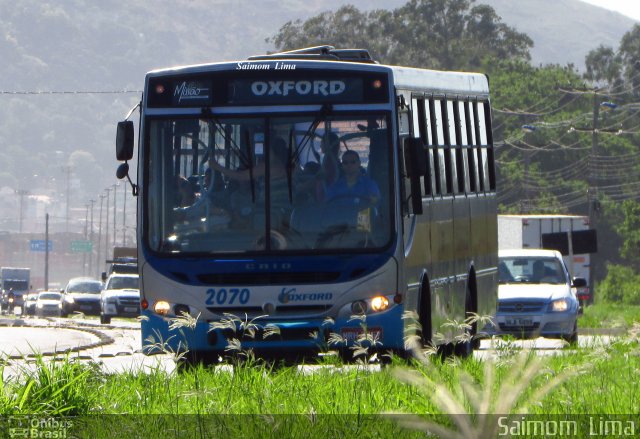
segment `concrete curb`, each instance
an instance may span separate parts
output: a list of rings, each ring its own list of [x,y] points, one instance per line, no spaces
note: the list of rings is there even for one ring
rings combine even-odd
[[[15,327],[48,328],[69,329],[88,333],[97,337],[98,341],[70,348],[60,349],[53,349],[49,351],[25,354],[9,354],[0,359],[0,363],[7,365],[6,360],[15,359],[32,359],[40,356],[45,357],[54,357],[58,356],[95,348],[107,345],[114,343],[114,339],[106,334],[102,332],[92,328],[90,324],[82,325],[73,325],[61,324],[57,322],[53,324],[32,323],[22,319],[0,319],[0,326]],[[108,326],[108,328],[113,329],[113,326]],[[50,319],[49,322],[53,323]]]

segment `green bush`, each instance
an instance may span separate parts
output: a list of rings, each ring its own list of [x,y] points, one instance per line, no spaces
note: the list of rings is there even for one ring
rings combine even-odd
[[[628,267],[617,265],[609,265],[607,277],[596,286],[596,301],[606,303],[616,303],[630,305],[640,305],[640,275],[635,273],[633,269]]]

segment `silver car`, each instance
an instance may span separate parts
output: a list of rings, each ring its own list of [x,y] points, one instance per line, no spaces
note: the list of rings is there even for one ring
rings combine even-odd
[[[534,249],[516,249],[499,251],[499,272],[498,307],[495,319],[495,326],[488,331],[497,334],[508,334],[521,338],[539,337],[561,338],[574,345],[578,338],[577,318],[579,311],[579,302],[576,295],[576,289],[586,286],[586,280],[581,278],[571,279],[569,273],[560,253],[554,250]]]
[[[139,278],[139,274],[126,274],[114,273],[109,276],[101,293],[100,300],[100,320],[102,324],[109,324],[112,317],[136,317],[140,315],[140,299]]]

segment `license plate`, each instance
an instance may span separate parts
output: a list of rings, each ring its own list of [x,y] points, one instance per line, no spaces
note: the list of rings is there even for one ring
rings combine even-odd
[[[343,328],[341,331],[341,336],[348,342],[356,342],[359,336],[365,333],[362,328]],[[378,341],[382,341],[382,337],[383,333],[382,328],[378,327],[371,328],[367,328],[367,333],[371,340]]]
[[[130,313],[134,313],[138,311],[139,310],[135,307],[125,307],[124,310],[125,312]]]
[[[533,320],[529,318],[530,319],[524,318],[507,318],[506,317],[505,322],[507,326],[532,326],[533,324]]]

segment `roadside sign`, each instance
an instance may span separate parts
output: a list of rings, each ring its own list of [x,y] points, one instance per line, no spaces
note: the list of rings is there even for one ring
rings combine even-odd
[[[92,242],[90,241],[86,241],[81,240],[77,241],[71,241],[70,244],[70,249],[72,253],[88,253],[92,252]]]
[[[44,252],[48,250],[50,253],[53,249],[53,242],[50,240],[47,241],[43,240],[30,240],[30,250],[34,252]]]

